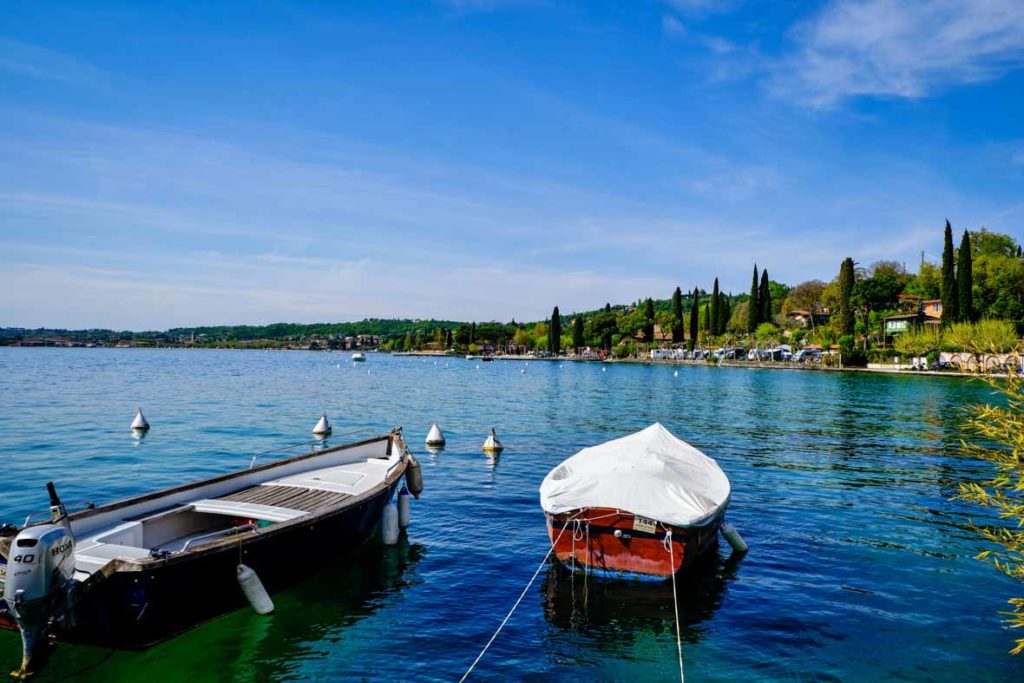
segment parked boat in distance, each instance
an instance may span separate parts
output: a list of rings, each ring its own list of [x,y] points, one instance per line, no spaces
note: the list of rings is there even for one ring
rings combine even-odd
[[[322,568],[326,562],[370,538],[404,476],[410,491],[417,496],[422,490],[421,469],[407,449],[399,427],[386,434],[221,475],[68,514],[50,484],[50,520],[33,522],[31,515],[22,528],[0,528],[0,562],[8,570],[0,604],[0,627],[21,630],[23,643],[22,676],[31,672],[44,653],[48,638],[118,648],[144,648],[247,603],[238,579],[243,565],[252,569],[270,593]]]
[[[640,432],[582,450],[561,463],[545,477],[539,492],[556,558],[572,571],[584,571],[605,577],[647,580],[668,579],[717,546],[717,538],[731,496],[730,482],[716,461],[675,436],[657,422]]]
[[[354,362],[362,362],[366,360],[365,354],[361,352],[356,352],[352,354],[351,359]]]

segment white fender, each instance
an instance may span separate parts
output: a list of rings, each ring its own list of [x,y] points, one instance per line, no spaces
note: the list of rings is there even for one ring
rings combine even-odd
[[[255,571],[243,564],[239,564],[236,569],[236,577],[243,593],[254,610],[261,615],[270,614],[274,609],[273,603]]]

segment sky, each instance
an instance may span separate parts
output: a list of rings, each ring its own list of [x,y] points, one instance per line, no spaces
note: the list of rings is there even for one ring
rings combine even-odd
[[[0,29],[0,326],[141,329],[208,324],[344,321],[372,316],[475,320],[542,319],[557,305],[563,313],[705,287],[717,276],[726,291],[747,291],[754,263],[783,283],[833,278],[847,255],[866,265],[878,259],[938,261],[947,217],[958,232],[983,226],[1024,239],[1024,3],[1019,0],[656,1],[440,0],[417,2],[13,2],[5,3]]]

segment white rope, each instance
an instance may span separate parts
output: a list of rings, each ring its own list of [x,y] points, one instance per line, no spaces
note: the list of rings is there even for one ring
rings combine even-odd
[[[508,621],[525,596],[543,567],[551,553],[567,527],[564,521],[562,529],[538,566],[533,575],[512,607],[495,632],[466,672],[460,679],[460,683],[466,680],[489,648]]]
[[[675,618],[677,638],[677,648],[681,683],[685,682],[681,642],[681,636],[676,587],[676,578],[674,564],[674,553],[671,540],[672,536],[672,530],[668,529],[666,535],[665,540],[670,556],[670,571],[672,580],[673,596],[673,605],[675,614]]]

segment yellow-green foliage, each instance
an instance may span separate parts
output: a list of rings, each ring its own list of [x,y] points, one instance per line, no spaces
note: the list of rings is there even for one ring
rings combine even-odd
[[[991,564],[1006,575],[1024,582],[1024,378],[1012,372],[1006,380],[988,379],[989,384],[1006,398],[1006,406],[981,405],[970,408],[963,427],[972,440],[963,442],[964,454],[993,463],[996,468],[996,475],[987,481],[962,483],[957,497],[990,509],[1001,519],[1006,521],[1005,525],[970,525],[996,548],[979,553],[977,558]],[[1024,598],[1010,598],[1012,610],[1005,613],[1012,628],[1024,628]],[[1024,636],[1018,639],[1011,653],[1017,655],[1024,651]]]

